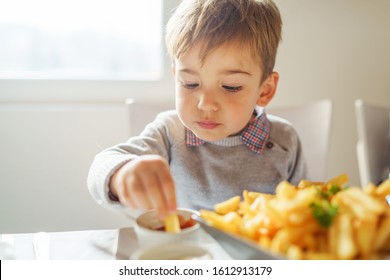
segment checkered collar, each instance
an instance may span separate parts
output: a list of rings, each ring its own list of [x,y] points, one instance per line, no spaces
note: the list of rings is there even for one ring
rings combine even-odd
[[[256,118],[253,119],[239,134],[240,139],[242,140],[247,147],[257,154],[261,154],[263,149],[267,142],[269,136],[270,128],[270,124],[266,116],[266,113],[259,106],[255,111]],[[199,138],[190,130],[185,127],[186,133],[186,144],[189,146],[199,146],[204,144],[207,142]]]

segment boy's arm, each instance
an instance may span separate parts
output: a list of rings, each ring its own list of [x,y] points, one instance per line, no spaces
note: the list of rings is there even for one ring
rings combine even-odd
[[[126,143],[119,144],[103,151],[96,155],[90,168],[87,181],[89,191],[94,199],[102,206],[105,207],[128,211],[119,202],[114,199],[110,198],[109,191],[109,183],[113,174],[125,164],[141,155],[153,154],[162,156],[164,158],[169,162],[169,152],[170,146],[168,137],[169,131],[163,119],[157,118],[153,123],[149,124],[139,136],[130,138]]]
[[[296,144],[294,148],[295,152],[296,153],[292,153],[295,155],[292,162],[293,162],[291,169],[291,172],[290,172],[288,181],[292,183],[294,185],[298,185],[301,180],[305,179],[309,179],[308,176],[306,161],[304,157],[303,152],[302,146],[300,141],[298,135],[296,135]]]

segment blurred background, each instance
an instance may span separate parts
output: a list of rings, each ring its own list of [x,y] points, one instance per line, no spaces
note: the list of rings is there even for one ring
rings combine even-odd
[[[112,0],[46,1],[4,0],[0,13],[0,232],[51,231],[77,229],[109,228],[129,225],[130,221],[97,205],[87,192],[86,179],[89,167],[95,154],[105,148],[127,139],[131,134],[131,121],[125,101],[129,97],[140,102],[155,104],[174,104],[174,87],[169,61],[163,43],[163,27],[179,0],[160,0],[138,1]],[[390,31],[390,1],[382,0],[294,0],[275,0],[284,20],[283,39],[279,49],[275,70],[280,73],[280,81],[276,97],[270,106],[277,107],[301,105],[328,98],[334,103],[327,177],[331,178],[343,173],[349,174],[351,186],[360,184],[356,152],[357,137],[354,101],[360,99],[379,105],[390,107]]]

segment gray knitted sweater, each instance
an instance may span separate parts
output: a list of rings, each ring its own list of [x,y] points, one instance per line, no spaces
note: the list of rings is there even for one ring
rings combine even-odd
[[[185,143],[185,128],[174,110],[159,114],[154,122],[146,126],[144,130],[139,136],[130,138],[127,142],[107,149],[96,155],[89,172],[88,179],[88,187],[91,194],[96,201],[103,206],[128,211],[118,203],[111,201],[108,197],[108,183],[113,173],[124,164],[139,155],[152,154],[158,154],[164,157],[169,163],[175,183],[179,207],[184,207],[194,209],[210,209],[217,203],[236,195],[242,195],[243,190],[255,191],[274,194],[275,188],[280,181],[287,180],[295,184],[306,177],[306,167],[298,135],[290,123],[278,117],[267,115],[270,125],[270,132],[268,141],[261,154],[255,153],[246,146],[237,135],[213,142],[207,142],[200,146],[190,146]]]

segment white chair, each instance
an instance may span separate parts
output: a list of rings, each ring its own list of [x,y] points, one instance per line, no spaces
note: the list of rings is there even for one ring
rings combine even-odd
[[[165,111],[174,109],[175,107],[174,101],[168,101],[156,103],[157,102],[142,102],[136,101],[131,98],[127,98],[125,102],[129,110],[128,109],[130,120],[130,135],[133,136],[140,134],[146,125],[154,120],[158,113]]]
[[[390,107],[387,107],[371,104],[359,99],[355,101],[355,109],[358,138],[357,147],[356,145],[360,178],[362,186],[366,186],[369,182],[376,184],[385,178],[385,172],[386,168],[390,167]]]
[[[327,173],[330,137],[332,120],[332,104],[331,100],[326,99],[303,105],[280,107],[266,107],[266,113],[284,118],[293,124],[300,138],[307,164],[309,176],[310,179],[316,181],[327,181]]]
[[[322,181],[327,180],[326,174],[328,162],[332,109],[332,104],[330,100],[322,100],[305,105],[293,106],[277,108],[267,107],[266,112],[286,119],[292,123],[296,129],[300,137],[304,149],[304,153],[309,171],[309,178],[313,180]],[[146,125],[153,120],[158,113],[167,110],[174,108],[174,103],[169,101],[160,103],[156,103],[136,102],[132,99],[127,99],[125,103],[129,106],[131,135],[138,135]]]

